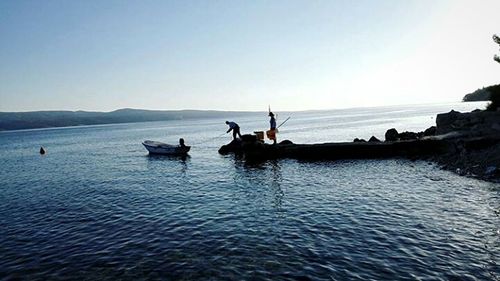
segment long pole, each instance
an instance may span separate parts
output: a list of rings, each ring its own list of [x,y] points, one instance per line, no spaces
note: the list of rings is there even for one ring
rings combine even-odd
[[[228,133],[223,133],[217,136],[201,140],[197,142],[190,144],[192,145],[196,145],[202,143],[219,138],[227,134]]]
[[[288,117],[287,119],[280,124],[277,128],[281,127],[282,125],[288,121],[291,117]]]

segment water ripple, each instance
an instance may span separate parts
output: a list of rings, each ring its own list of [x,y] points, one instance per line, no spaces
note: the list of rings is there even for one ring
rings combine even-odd
[[[24,142],[8,152],[16,134],[0,135],[0,177],[2,181],[0,196],[0,278],[4,280],[24,279],[29,280],[65,279],[86,280],[498,280],[500,273],[500,190],[499,185],[457,176],[424,161],[408,161],[403,159],[319,162],[284,160],[250,164],[236,157],[216,155],[213,144],[199,147],[187,158],[149,157],[139,145],[146,133],[155,134],[156,127],[138,131],[138,124],[101,129],[89,128],[22,133]],[[29,146],[37,146],[40,141],[46,142],[49,153],[42,157],[30,152]],[[191,138],[188,130],[177,133],[195,141],[203,128],[195,129]],[[108,137],[109,143],[101,144],[95,140]]]

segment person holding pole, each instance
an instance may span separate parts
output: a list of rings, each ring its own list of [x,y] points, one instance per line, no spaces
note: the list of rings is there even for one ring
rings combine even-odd
[[[273,140],[273,144],[275,144],[277,143],[276,132],[276,120],[273,113],[270,111],[269,110],[270,124],[270,130],[266,131],[266,136],[267,134],[268,139]]]

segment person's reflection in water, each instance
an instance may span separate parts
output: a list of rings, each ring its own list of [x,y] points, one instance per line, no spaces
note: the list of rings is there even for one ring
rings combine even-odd
[[[274,201],[275,207],[278,212],[282,212],[282,204],[284,196],[284,194],[283,190],[281,186],[282,182],[282,177],[281,168],[278,160],[272,160],[268,162],[271,172],[271,179],[270,186],[272,189],[274,197]]]
[[[185,176],[188,169],[188,164],[190,156],[188,155],[182,155],[179,160],[179,161],[181,165],[181,172],[183,176]]]
[[[240,157],[234,157],[235,172],[235,181],[237,182],[246,181],[251,186],[260,188],[244,188],[244,194],[253,200],[261,200],[267,197],[267,199],[271,201],[273,209],[279,214],[283,212],[282,207],[285,194],[282,188],[282,183],[283,181],[281,168],[279,160],[272,160],[261,162],[250,162]],[[272,198],[268,197],[272,194]]]

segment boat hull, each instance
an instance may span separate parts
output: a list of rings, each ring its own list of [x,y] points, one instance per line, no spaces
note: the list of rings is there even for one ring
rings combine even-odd
[[[141,144],[147,149],[150,154],[169,155],[184,155],[188,153],[190,149],[190,146],[186,146],[172,145],[154,141],[145,141]]]

